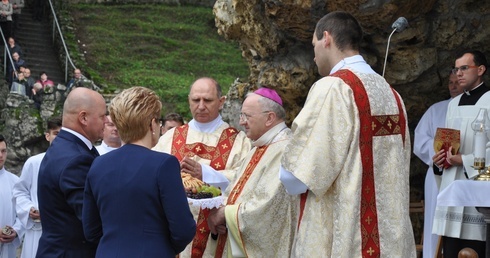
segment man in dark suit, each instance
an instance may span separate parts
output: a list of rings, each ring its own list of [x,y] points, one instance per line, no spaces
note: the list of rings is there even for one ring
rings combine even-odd
[[[39,207],[43,232],[39,242],[39,247],[36,257],[42,258],[61,257],[83,258],[95,256],[96,244],[86,241],[84,237],[81,220],[84,189],[87,174],[93,161],[98,155],[93,143],[101,138],[106,120],[106,104],[104,98],[98,93],[87,88],[76,88],[68,96],[64,104],[62,129],[48,150],[41,164],[38,181],[38,191]]]

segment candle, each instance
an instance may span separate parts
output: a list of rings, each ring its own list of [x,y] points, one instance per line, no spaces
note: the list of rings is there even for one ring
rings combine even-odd
[[[477,131],[475,132],[474,141],[474,158],[482,158],[484,159],[486,155],[486,146],[487,140],[486,133],[483,131]]]

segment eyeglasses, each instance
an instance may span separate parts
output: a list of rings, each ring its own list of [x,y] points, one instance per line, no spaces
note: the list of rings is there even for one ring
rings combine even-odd
[[[241,112],[239,115],[240,121],[247,122],[250,117],[254,116],[256,115],[252,115]],[[259,114],[263,114],[271,112],[272,111],[264,111]]]
[[[455,67],[452,69],[451,70],[453,74],[457,74],[458,72],[459,71],[464,72],[471,68],[477,68],[480,66],[468,65],[462,65],[464,66],[456,67]]]

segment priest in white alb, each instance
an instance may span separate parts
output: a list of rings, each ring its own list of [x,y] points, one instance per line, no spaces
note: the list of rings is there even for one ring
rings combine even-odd
[[[435,211],[438,192],[438,188],[434,174],[432,158],[435,154],[434,147],[434,140],[437,128],[444,128],[447,110],[450,100],[463,92],[463,90],[459,85],[456,75],[451,72],[448,81],[448,87],[451,98],[446,100],[441,101],[431,105],[421,118],[415,130],[413,151],[416,156],[420,158],[423,162],[429,166],[426,174],[424,186],[424,214],[423,237],[423,251],[422,253],[424,258],[433,258],[436,252],[438,239],[437,235],[432,233],[432,228]]]
[[[480,173],[473,167],[475,159],[475,152],[479,151],[483,152],[481,158],[485,158],[487,167],[490,160],[489,156],[490,150],[487,137],[483,134],[483,139],[478,137],[479,141],[475,141],[475,132],[472,128],[472,123],[482,109],[490,114],[490,90],[484,82],[484,77],[488,64],[486,57],[480,50],[465,50],[458,54],[452,71],[458,78],[459,83],[464,92],[451,100],[448,105],[445,127],[459,130],[460,146],[458,153],[454,155],[450,152],[443,149],[433,156],[433,163],[440,168],[445,167],[442,171],[442,175],[436,175],[436,183],[438,181],[439,193],[456,180],[472,180]],[[433,225],[433,233],[442,236],[442,246],[444,257],[456,257],[461,249],[468,247],[476,251],[481,258],[486,256],[486,240],[487,224],[482,213],[478,212],[476,208],[471,206],[443,206],[437,205]],[[443,166],[444,161],[452,166]],[[479,144],[483,149],[477,148]]]
[[[281,164],[280,174],[281,180],[290,194],[307,194],[306,201],[295,240],[291,257],[416,257],[412,226],[409,216],[409,174],[411,150],[405,107],[399,94],[379,75],[374,72],[359,53],[362,36],[362,29],[357,21],[351,14],[344,12],[330,12],[317,23],[312,42],[314,47],[315,59],[320,75],[324,76],[311,87],[305,105],[292,124],[293,138],[286,148]]]
[[[232,127],[227,123],[223,121],[219,112],[223,107],[225,98],[222,94],[221,88],[217,82],[211,78],[204,77],[197,80],[192,84],[188,98],[190,108],[193,118],[188,124],[171,129],[161,136],[158,143],[153,149],[176,156],[181,163],[181,172],[187,173],[211,185],[225,189],[242,160],[251,148],[251,144],[244,133]],[[216,249],[216,239],[212,238],[206,221],[208,209],[199,211],[192,207],[191,208],[197,222],[196,235],[191,244],[180,254],[180,258],[193,257],[191,258],[213,257]]]

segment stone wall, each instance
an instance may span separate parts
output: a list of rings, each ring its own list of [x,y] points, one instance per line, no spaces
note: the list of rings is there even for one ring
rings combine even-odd
[[[54,115],[61,115],[61,108],[64,98],[64,92],[57,90],[51,93],[44,94],[42,104],[39,110],[35,107],[34,102],[24,95],[8,93],[8,84],[4,83],[0,85],[0,117],[0,134],[4,135],[8,144],[8,158],[6,162],[6,168],[19,176],[24,163],[29,157],[45,151],[49,145],[44,136],[47,119]]]
[[[431,104],[448,98],[447,80],[458,50],[469,48],[482,50],[490,60],[490,30],[484,25],[490,22],[490,1],[462,0],[429,0],[425,1],[395,0],[390,1],[382,0],[349,1],[343,0],[307,0],[303,1],[285,0],[217,0],[214,9],[216,25],[219,33],[228,39],[239,42],[242,51],[250,66],[250,75],[248,82],[236,82],[230,90],[223,116],[237,125],[236,114],[245,95],[248,91],[262,85],[266,85],[277,90],[284,99],[288,121],[292,121],[301,108],[310,87],[318,77],[313,59],[311,41],[315,25],[319,18],[331,11],[342,10],[350,12],[360,21],[365,33],[361,52],[368,62],[378,73],[382,72],[388,37],[392,31],[391,24],[400,16],[406,17],[410,25],[408,29],[392,36],[388,56],[385,77],[390,84],[401,94],[406,105],[411,134],[413,140],[413,131],[422,115]],[[411,162],[411,175],[412,199],[422,199],[423,183],[427,166],[414,156]]]

